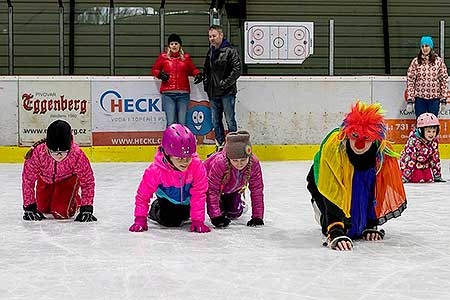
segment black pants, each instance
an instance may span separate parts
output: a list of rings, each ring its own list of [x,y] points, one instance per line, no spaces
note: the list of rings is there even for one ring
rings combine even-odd
[[[150,219],[154,220],[160,224],[167,227],[178,227],[182,225],[182,223],[190,218],[190,205],[185,205],[175,204],[164,198],[158,198],[152,202],[150,211],[149,216]]]

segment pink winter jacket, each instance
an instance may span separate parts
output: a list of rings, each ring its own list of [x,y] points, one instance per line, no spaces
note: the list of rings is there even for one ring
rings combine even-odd
[[[410,181],[413,171],[417,169],[427,169],[431,168],[434,178],[441,177],[441,166],[438,146],[439,142],[437,138],[430,142],[421,137],[416,128],[410,132],[409,137],[404,149],[401,154],[400,163],[400,168],[402,172],[402,177]]]
[[[241,190],[245,183],[245,177],[247,173],[248,166],[240,171],[231,166],[231,172],[228,180],[224,184],[221,192],[221,183],[227,169],[227,162],[228,160],[224,151],[219,151],[207,159],[204,163],[208,176],[208,182],[209,186],[207,194],[207,199],[208,215],[213,218],[221,215],[220,206],[220,197],[221,193],[226,194],[236,192]],[[264,215],[264,200],[263,187],[264,189],[261,167],[259,161],[256,156],[252,153],[252,167],[248,184],[250,192],[252,208],[252,218],[259,218],[263,219]]]
[[[204,222],[205,218],[205,209],[206,193],[208,186],[205,169],[197,154],[194,155],[191,162],[186,171],[182,172],[174,169],[166,159],[163,154],[160,146],[154,158],[154,162],[150,164],[144,172],[135,197],[135,207],[134,216],[148,216],[150,200],[155,192],[157,198],[164,198],[175,204],[182,205],[190,205],[190,216],[192,221],[199,221]]]
[[[89,160],[79,146],[73,143],[70,151],[64,160],[58,162],[53,159],[48,152],[46,144],[42,143],[37,146],[33,151],[32,156],[24,162],[22,177],[22,183],[23,205],[26,206],[36,202],[35,193],[35,184],[39,176],[45,182],[49,184],[60,182],[74,175],[77,176],[81,190],[81,205],[93,205],[95,182],[93,172]]]
[[[418,60],[416,56],[411,62],[407,72],[407,94],[408,99],[413,99],[416,97],[427,99],[447,99],[448,81],[448,77],[447,68],[444,62],[440,57],[436,57],[435,64],[430,64],[427,59],[423,61],[421,65],[418,64]]]

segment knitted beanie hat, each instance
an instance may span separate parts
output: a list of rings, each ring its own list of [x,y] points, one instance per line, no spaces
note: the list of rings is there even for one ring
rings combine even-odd
[[[422,36],[420,42],[420,47],[421,49],[422,45],[429,45],[430,49],[431,48],[432,50],[434,45],[433,40],[431,36]]]
[[[57,120],[50,124],[47,130],[46,143],[49,150],[56,151],[65,151],[70,150],[72,142],[72,137],[71,126],[66,121],[62,120]]]
[[[181,45],[182,45],[182,41],[180,36],[176,34],[170,34],[168,38],[168,44],[169,46],[171,42],[177,42]]]
[[[237,132],[232,132],[228,133],[226,137],[225,150],[226,154],[229,159],[235,159],[246,158],[252,155],[252,146],[250,142],[250,134],[246,131],[239,131]]]

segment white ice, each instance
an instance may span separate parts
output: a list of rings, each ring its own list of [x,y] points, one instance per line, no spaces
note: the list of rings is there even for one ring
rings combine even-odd
[[[245,225],[251,215],[251,210],[227,229],[214,229],[208,234],[190,233],[188,225],[180,229],[167,229],[151,223],[148,232],[132,233],[127,230],[133,220],[134,196],[139,181],[147,163],[93,163],[96,180],[95,214],[100,220],[96,223],[82,223],[50,219],[39,222],[22,221],[21,178],[21,164],[0,164],[0,299],[199,299],[430,299],[450,299],[450,182],[429,184],[407,184],[408,207],[401,217],[390,221],[383,227],[387,233],[385,239],[379,242],[357,241],[353,252],[336,252],[322,246],[320,229],[314,220],[305,181],[311,162],[263,162],[265,188],[265,227],[251,229]],[[450,179],[449,162],[445,161],[443,165],[444,178]]]

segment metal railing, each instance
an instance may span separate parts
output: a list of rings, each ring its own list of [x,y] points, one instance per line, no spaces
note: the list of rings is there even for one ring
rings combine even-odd
[[[109,13],[109,20],[110,24],[109,29],[110,29],[109,33],[110,33],[109,39],[110,55],[110,74],[111,76],[115,75],[115,24],[114,1],[110,0]]]
[[[59,8],[59,67],[60,75],[64,75],[64,7],[62,1],[63,0],[58,0]]]
[[[13,23],[13,7],[11,1],[12,0],[7,0],[8,8],[8,74],[10,75],[14,75],[14,42]]]
[[[329,75],[332,76],[334,75],[334,19],[330,19],[329,22]]]

